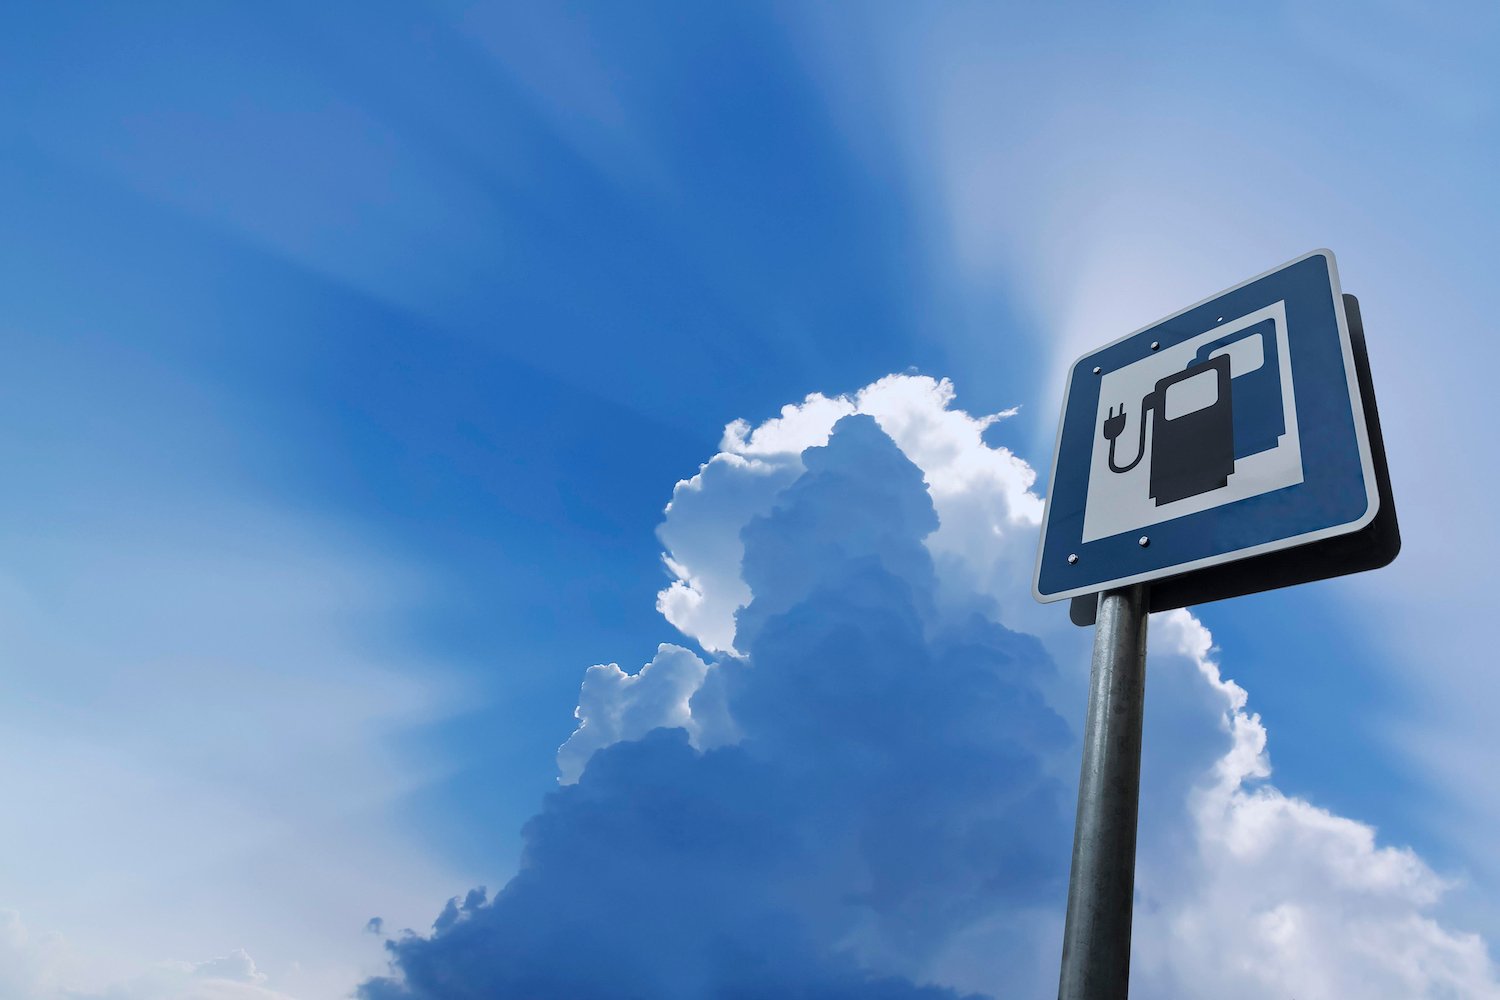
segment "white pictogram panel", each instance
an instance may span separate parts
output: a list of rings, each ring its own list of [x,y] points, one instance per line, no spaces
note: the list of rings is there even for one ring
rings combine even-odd
[[[1304,471],[1297,422],[1284,301],[1279,301],[1102,375],[1082,535],[1084,542],[1138,529],[1303,482]]]

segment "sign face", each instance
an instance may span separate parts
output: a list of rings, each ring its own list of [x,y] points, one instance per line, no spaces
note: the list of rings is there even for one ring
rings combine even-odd
[[[1331,251],[1317,250],[1086,355],[1071,367],[1055,455],[1033,593],[1045,602],[1178,575],[1358,531],[1375,519],[1380,499],[1336,262]]]

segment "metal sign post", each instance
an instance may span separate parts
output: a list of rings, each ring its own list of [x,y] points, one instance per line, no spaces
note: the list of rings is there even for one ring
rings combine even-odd
[[[1059,1000],[1123,1000],[1127,997],[1129,970],[1144,701],[1148,595],[1145,583],[1103,593],[1099,597],[1062,956]]]

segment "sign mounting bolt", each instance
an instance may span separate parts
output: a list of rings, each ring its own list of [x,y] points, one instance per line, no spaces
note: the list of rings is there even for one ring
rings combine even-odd
[[[1150,542],[1149,537],[1144,535],[1139,538],[1138,543],[1140,547],[1144,548],[1149,546]]]
[[[1068,564],[1073,565],[1078,563],[1079,559],[1078,555],[1075,553],[1068,555],[1067,560]]]
[[[1159,349],[1160,345],[1159,341],[1153,341],[1150,345],[1150,349],[1154,351]]]
[[[1096,375],[1101,373],[1102,368],[1098,366],[1095,366],[1092,371]]]

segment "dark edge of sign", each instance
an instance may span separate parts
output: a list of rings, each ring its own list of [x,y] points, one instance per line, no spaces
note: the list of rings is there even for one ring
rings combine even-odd
[[[1372,522],[1358,531],[1153,582],[1150,588],[1150,612],[1157,612],[1216,601],[1381,568],[1392,562],[1400,551],[1401,541],[1358,300],[1353,295],[1343,294],[1357,378],[1365,410],[1368,436],[1377,483],[1379,508]],[[1099,595],[1090,593],[1070,599],[1070,619],[1078,626],[1094,626]]]

